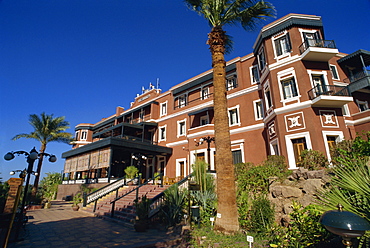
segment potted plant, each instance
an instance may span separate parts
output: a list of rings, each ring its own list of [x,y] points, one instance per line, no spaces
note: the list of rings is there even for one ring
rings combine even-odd
[[[79,209],[79,203],[81,203],[83,199],[82,200],[81,193],[78,193],[74,195],[73,200],[72,208],[74,211],[78,211]]]
[[[126,177],[127,179],[131,179],[131,182],[133,182],[133,180],[137,174],[139,170],[135,166],[131,165],[133,166],[129,166],[123,171],[126,173]]]
[[[135,207],[136,215],[134,227],[137,232],[142,232],[146,231],[148,223],[149,218],[149,214],[150,210],[151,200],[149,199],[145,196],[144,195],[140,201],[137,198],[135,201]]]

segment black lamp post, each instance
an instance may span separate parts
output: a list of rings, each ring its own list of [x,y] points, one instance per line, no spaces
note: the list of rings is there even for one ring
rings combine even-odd
[[[210,148],[210,144],[213,142],[215,142],[215,137],[206,136],[208,137],[204,137],[200,138],[199,142],[198,143],[195,139],[196,146],[198,146],[204,143],[205,142],[207,142],[207,153],[208,167],[208,171],[212,170],[211,169],[211,165],[210,150],[211,150]]]
[[[364,235],[366,230],[370,230],[370,225],[368,221],[361,217],[351,212],[347,211],[343,211],[343,206],[338,203],[338,210],[331,210],[326,212],[322,215],[320,219],[320,223],[324,225],[326,229],[334,234],[338,235],[342,237],[342,243],[348,248],[350,248],[352,244],[351,239],[356,237],[360,237]]]
[[[46,153],[38,153],[34,147],[30,152],[22,151],[8,152],[4,157],[5,160],[9,161],[13,159],[14,159],[16,153],[18,155],[23,154],[26,156],[26,160],[28,164],[28,167],[22,171],[20,176],[24,178],[27,173],[26,183],[24,191],[24,195],[22,200],[21,209],[22,213],[24,211],[25,203],[26,203],[27,193],[29,185],[30,177],[31,174],[37,175],[37,173],[33,171],[33,167],[35,160],[39,158],[41,155],[45,156],[49,156],[49,162],[55,162],[57,159],[55,155],[53,155]],[[16,171],[13,171],[9,174],[14,175]]]

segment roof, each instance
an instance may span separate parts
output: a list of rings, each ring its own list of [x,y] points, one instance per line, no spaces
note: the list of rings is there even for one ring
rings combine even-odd
[[[361,49],[344,57],[338,60],[337,62],[342,66],[348,65],[349,66],[358,68],[362,68],[364,62],[365,67],[366,67],[370,65],[370,51],[369,51]]]

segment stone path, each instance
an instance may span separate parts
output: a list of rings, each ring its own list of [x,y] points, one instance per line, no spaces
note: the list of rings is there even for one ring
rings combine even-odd
[[[25,229],[21,233],[19,238],[24,240],[8,244],[8,248],[32,248],[61,247],[76,248],[85,247],[89,248],[112,247],[123,247],[127,248],[140,247],[171,247],[171,241],[178,239],[179,235],[155,229],[150,229],[146,232],[140,233],[135,231],[132,227],[128,227],[118,223],[97,218],[86,212],[82,211],[73,211],[71,208],[71,203],[63,202],[53,202],[50,209],[31,210],[27,212],[29,219]]]

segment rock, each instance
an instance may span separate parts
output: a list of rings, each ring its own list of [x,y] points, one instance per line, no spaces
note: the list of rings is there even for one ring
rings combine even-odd
[[[302,196],[302,191],[298,188],[297,188],[290,186],[281,186],[282,196],[285,198],[298,198]]]
[[[302,189],[304,193],[312,195],[316,195],[317,191],[317,190],[322,189],[322,187],[323,183],[321,179],[309,179],[304,182],[302,182]]]

